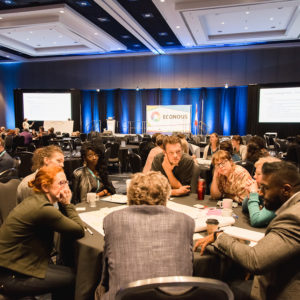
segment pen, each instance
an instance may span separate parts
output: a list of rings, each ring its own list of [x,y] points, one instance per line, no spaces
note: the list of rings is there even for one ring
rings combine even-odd
[[[88,231],[92,236],[93,234],[93,232],[87,227],[85,227],[85,231]]]

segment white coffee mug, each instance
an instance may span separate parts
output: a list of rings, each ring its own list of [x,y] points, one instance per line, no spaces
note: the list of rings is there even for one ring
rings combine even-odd
[[[222,212],[222,216],[225,217],[231,217],[233,212],[232,210],[233,209],[223,208]]]
[[[229,198],[224,198],[222,202],[222,208],[225,209],[232,209],[233,200]]]
[[[88,202],[90,207],[96,207],[96,203],[97,197],[96,193],[87,193],[87,202]]]

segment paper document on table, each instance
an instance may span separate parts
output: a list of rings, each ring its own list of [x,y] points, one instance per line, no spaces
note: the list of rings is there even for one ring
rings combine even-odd
[[[221,214],[221,210],[213,208],[201,209],[196,208],[170,201],[167,202],[167,207],[175,211],[181,212],[186,214],[192,218],[195,222],[195,230],[193,231],[197,232],[206,230],[206,220],[210,218],[218,219],[219,223],[220,228],[221,227],[231,225],[235,223],[235,219],[232,217],[223,217]]]
[[[99,200],[105,201],[108,202],[124,204],[127,204],[127,197],[128,196],[119,194],[115,194],[113,195],[112,195],[100,198]]]
[[[127,205],[124,205],[120,206],[112,207],[110,208],[106,207],[99,210],[88,212],[83,213],[79,213],[79,215],[83,222],[84,222],[98,232],[104,236],[103,225],[103,219],[109,214],[113,212],[124,208],[128,206]]]
[[[236,238],[237,238],[250,241],[253,242],[257,242],[264,237],[264,233],[259,232],[242,228],[233,226],[231,226],[223,228],[225,233]]]

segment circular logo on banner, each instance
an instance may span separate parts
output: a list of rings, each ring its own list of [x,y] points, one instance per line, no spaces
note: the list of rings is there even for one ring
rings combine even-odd
[[[159,112],[156,111],[151,114],[151,119],[156,122],[160,121],[160,116]]]

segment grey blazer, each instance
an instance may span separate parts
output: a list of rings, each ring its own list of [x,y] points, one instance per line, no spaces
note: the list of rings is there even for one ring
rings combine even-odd
[[[269,300],[282,299],[295,300],[300,298],[300,192],[293,197],[287,204],[270,223],[266,230],[265,237],[258,242],[253,248],[239,242],[235,239],[225,234],[220,235],[214,244],[218,249],[256,275],[254,278],[251,293],[252,299],[271,299]]]
[[[182,213],[173,211],[164,206],[159,205],[155,206],[149,205],[134,205],[112,213],[105,217],[103,225],[105,233],[104,262],[102,280],[95,293],[95,299],[115,299],[115,295],[119,288],[133,281],[155,277],[176,275],[191,276],[193,271],[193,234],[195,225],[193,219]],[[101,297],[101,291],[104,285],[108,291]]]

